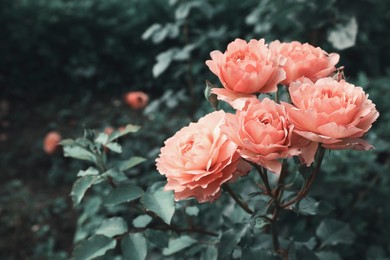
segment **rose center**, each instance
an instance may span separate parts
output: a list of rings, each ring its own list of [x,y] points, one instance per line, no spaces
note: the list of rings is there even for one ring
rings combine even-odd
[[[185,143],[180,144],[180,149],[182,154],[185,155],[191,150],[194,144],[194,140],[192,137],[189,141],[188,139]]]
[[[244,60],[246,56],[245,53],[241,52],[238,52],[234,54],[233,59],[236,63],[237,62]]]

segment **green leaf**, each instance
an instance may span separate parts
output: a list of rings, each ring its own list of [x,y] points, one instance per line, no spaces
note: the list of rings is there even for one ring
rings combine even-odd
[[[95,235],[93,236],[87,240],[82,241],[78,246],[76,246],[73,252],[73,257],[74,255],[75,260],[87,260],[95,258],[103,255],[109,250],[115,248],[116,244],[116,240],[107,237],[103,235]]]
[[[300,202],[296,203],[292,206],[293,211],[303,215],[319,215],[323,216],[328,214],[335,209],[334,208],[331,204],[323,201],[317,201],[312,198],[308,197],[303,198]]]
[[[248,246],[243,249],[241,260],[276,260],[281,259],[272,253],[274,252],[272,252],[267,250],[260,247],[255,248],[251,248]]]
[[[143,192],[143,190],[139,187],[133,184],[123,184],[117,187],[107,195],[102,203],[106,206],[113,206],[121,203],[128,202],[132,201],[141,197]]]
[[[188,236],[182,236],[178,238],[170,240],[169,243],[168,247],[163,249],[163,255],[167,256],[178,252],[198,242],[194,239]]]
[[[160,30],[161,30],[162,27],[161,24],[156,23],[152,25],[142,34],[141,38],[144,40],[147,40],[149,38],[155,33]]]
[[[218,249],[218,255],[220,259],[225,259],[229,258],[229,257],[238,243],[240,242],[242,237],[244,236],[247,231],[249,227],[249,225],[243,224],[234,229],[230,229],[223,233],[221,239]]]
[[[74,145],[75,141],[72,139],[65,139],[61,141],[60,142],[59,144],[63,146],[70,146]]]
[[[85,192],[95,183],[99,180],[98,176],[90,175],[86,175],[86,176],[79,178],[74,184],[72,188],[71,195],[74,205],[74,206],[78,205],[84,196]]]
[[[121,145],[115,142],[108,142],[110,143],[105,143],[107,144],[103,145],[112,151],[118,153],[122,153],[122,149]]]
[[[89,161],[95,163],[96,163],[96,159],[95,155],[83,148],[79,146],[65,146],[64,149],[64,156],[67,157],[75,158],[76,159]]]
[[[321,222],[316,231],[316,235],[320,238],[321,242],[321,248],[327,245],[336,245],[341,243],[345,244],[349,244],[353,243],[355,235],[354,234],[348,225],[340,221],[332,219],[326,219]]]
[[[98,175],[99,173],[99,172],[96,168],[92,167],[89,167],[88,169],[84,171],[80,170],[77,175],[79,177],[83,177],[89,175]]]
[[[139,216],[133,220],[133,223],[134,227],[139,228],[143,228],[147,226],[152,220],[152,217],[151,217],[147,215],[141,215]]]
[[[121,242],[121,246],[122,252],[125,258],[131,260],[142,260],[146,258],[147,252],[147,245],[145,237],[140,233],[136,233],[132,234],[129,234],[124,237]]]
[[[323,252],[317,252],[316,255],[317,256],[319,260],[339,260],[343,259],[336,253],[332,252],[321,251]]]
[[[133,133],[138,131],[141,128],[138,126],[129,124],[127,125],[126,125],[125,129],[121,130],[116,130],[112,133],[109,136],[107,142],[111,142],[120,137],[125,135],[129,133]]]
[[[191,207],[186,207],[185,210],[186,214],[190,216],[197,216],[199,212],[199,208],[195,206],[189,206]]]
[[[174,53],[178,50],[174,49],[170,49],[170,50],[161,53],[155,58],[157,59],[157,63],[153,66],[152,73],[153,71],[153,76],[156,78],[164,72],[169,66],[173,59]]]
[[[201,256],[201,260],[217,260],[218,258],[218,251],[216,247],[214,246],[208,246],[206,250],[203,250]]]
[[[148,241],[149,242],[155,246],[161,249],[162,249],[168,246],[168,241],[169,237],[165,234],[167,233],[162,231],[156,230],[146,230],[144,233]]]
[[[217,95],[211,92],[213,88],[216,88],[208,81],[206,81],[206,86],[204,92],[205,97],[208,102],[209,100],[209,102],[215,110],[218,110],[218,104],[219,102],[217,98]]]
[[[171,191],[164,191],[162,187],[152,193],[144,193],[144,194],[141,199],[146,209],[150,210],[157,214],[165,223],[170,224],[173,215],[175,211],[175,207],[174,203],[173,192]]]
[[[125,161],[121,164],[120,169],[121,171],[125,171],[136,166],[137,165],[145,161],[147,159],[140,157],[135,156],[129,159],[130,160]]]
[[[105,172],[100,176],[104,177],[108,177],[108,176],[114,179],[115,181],[120,182],[124,181],[128,179],[126,175],[122,172],[114,168],[112,168]]]
[[[95,143],[96,142],[100,144],[104,144],[103,145],[107,143],[108,141],[108,135],[105,133],[99,133],[98,137],[95,139]]]
[[[126,222],[123,218],[119,217],[112,217],[114,218],[107,219],[103,221],[100,227],[96,230],[95,234],[99,234],[104,235],[108,237],[114,237],[114,236],[122,234],[128,231],[128,227]]]
[[[328,35],[328,41],[332,44],[335,49],[341,50],[349,48],[354,46],[355,44],[358,31],[358,24],[356,18],[357,17],[350,17],[350,18],[347,23],[343,24],[338,24]]]

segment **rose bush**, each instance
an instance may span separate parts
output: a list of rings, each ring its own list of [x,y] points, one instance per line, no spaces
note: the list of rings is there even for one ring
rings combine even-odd
[[[173,136],[165,141],[165,146],[161,148],[160,156],[156,160],[156,165],[159,172],[167,177],[167,184],[164,190],[173,190],[175,194],[175,199],[179,200],[191,197],[195,197],[200,202],[215,201],[220,195],[221,189],[221,185],[226,182],[235,180],[237,177],[245,174],[249,171],[250,167],[247,163],[242,160],[237,152],[237,145],[231,141],[221,132],[220,127],[224,120],[225,114],[222,110],[208,114],[196,123],[192,123],[188,126],[181,129]]]

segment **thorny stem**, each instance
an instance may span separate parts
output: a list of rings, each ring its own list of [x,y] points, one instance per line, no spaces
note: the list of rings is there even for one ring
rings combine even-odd
[[[254,213],[245,202],[241,201],[240,199],[228,185],[228,184],[224,183],[223,186],[224,190],[226,190],[229,194],[241,208],[249,214],[253,214]]]

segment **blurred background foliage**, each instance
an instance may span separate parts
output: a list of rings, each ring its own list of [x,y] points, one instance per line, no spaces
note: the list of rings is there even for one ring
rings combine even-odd
[[[59,131],[64,138],[81,136],[83,128],[92,128],[102,131],[108,126],[116,128],[128,123],[142,125],[142,131],[124,140],[125,155],[134,154],[150,159],[137,170],[148,180],[162,180],[155,170],[154,161],[164,140],[189,122],[212,110],[202,95],[206,78],[217,85],[217,78],[210,73],[204,63],[213,49],[224,50],[227,44],[236,38],[265,38],[268,43],[273,40],[309,42],[330,52],[338,52],[342,56],[338,66],[345,66],[346,79],[366,89],[381,115],[367,138],[377,149],[366,153],[344,151],[327,154],[322,174],[312,191],[313,197],[325,200],[336,207],[332,217],[349,223],[356,236],[353,244],[339,250],[343,259],[388,259],[390,252],[390,208],[387,203],[390,197],[389,157],[390,121],[389,89],[390,83],[389,52],[390,0],[331,0],[327,1],[293,0],[251,0],[229,1],[205,0],[12,0],[0,0],[0,165],[1,171],[0,196],[0,259],[58,259],[70,257],[78,212],[72,207],[68,194],[82,164],[63,158],[60,151],[50,156],[43,153],[42,146],[43,136],[50,130]],[[150,95],[151,104],[142,111],[131,110],[123,101],[124,92],[141,90]],[[313,217],[309,217],[293,228],[304,233],[319,222]],[[291,225],[291,216],[282,220]]]

